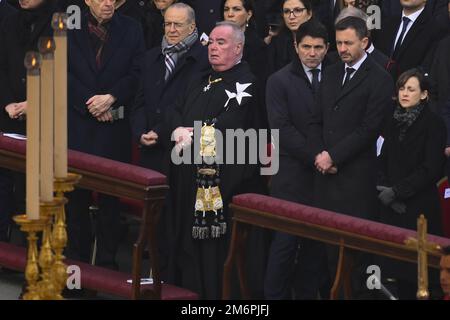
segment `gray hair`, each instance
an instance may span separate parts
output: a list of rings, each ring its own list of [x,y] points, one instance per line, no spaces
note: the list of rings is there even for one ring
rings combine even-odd
[[[178,2],[173,4],[166,9],[166,11],[172,8],[181,9],[185,9],[187,12],[187,22],[190,23],[195,23],[196,19],[195,14],[195,12],[192,7],[186,4],[181,2]]]
[[[365,12],[358,8],[349,6],[350,7],[343,8],[340,12],[335,21],[335,25],[336,24],[340,21],[348,17],[354,17],[359,18],[363,20],[367,23],[368,19],[368,15]]]
[[[216,23],[216,27],[226,26],[231,28],[232,30],[233,37],[236,42],[237,43],[241,43],[243,48],[245,44],[245,35],[241,28],[235,23],[230,21],[221,21]]]

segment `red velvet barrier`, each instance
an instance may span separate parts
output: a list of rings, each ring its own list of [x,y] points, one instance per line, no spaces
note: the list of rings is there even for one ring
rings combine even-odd
[[[69,150],[68,155],[68,166],[74,168],[90,172],[94,172],[103,175],[108,176],[122,180],[144,185],[151,186],[162,185],[166,184],[166,177],[161,173],[145,168],[104,158],[73,150]],[[6,150],[25,155],[26,151],[26,142],[22,140],[18,140],[0,135],[0,149]]]
[[[87,289],[131,299],[132,285],[126,281],[131,279],[133,275],[122,272],[112,270],[72,260],[65,260],[66,265],[76,265],[80,267],[81,277],[81,287]],[[10,269],[24,272],[26,264],[26,249],[9,243],[0,242],[0,265]],[[198,300],[198,295],[191,291],[168,284],[162,284],[161,300]],[[141,284],[141,294],[150,289],[153,289],[153,285],[147,284]]]
[[[244,194],[233,197],[233,204],[250,209],[266,212],[292,219],[296,219],[305,222],[332,228],[381,240],[401,244],[409,237],[416,237],[416,231],[397,227],[333,212],[296,203],[267,196],[256,194]],[[450,239],[431,235],[427,239],[442,246],[450,245]]]

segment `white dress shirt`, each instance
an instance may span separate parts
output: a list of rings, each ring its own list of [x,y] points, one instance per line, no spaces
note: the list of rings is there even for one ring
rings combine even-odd
[[[407,16],[407,14],[406,16],[403,10],[402,15],[402,21],[399,27],[395,40],[393,48],[395,48],[396,45],[399,40],[398,38],[400,37],[401,31],[403,27],[403,17],[406,17],[410,19],[410,22],[409,22],[405,32],[402,39],[400,40],[401,42],[399,43],[402,43],[404,39],[416,20],[417,20],[418,16],[423,12],[424,8],[423,8],[419,10]]]
[[[361,66],[364,61],[366,60],[367,56],[368,56],[366,52],[364,52],[364,54],[360,60],[356,62],[353,66],[349,66],[346,62],[345,66],[344,71],[344,77],[342,81],[342,85],[343,84],[345,80],[346,70],[349,67],[350,67],[356,70],[350,75],[350,79],[348,80],[351,80]]]

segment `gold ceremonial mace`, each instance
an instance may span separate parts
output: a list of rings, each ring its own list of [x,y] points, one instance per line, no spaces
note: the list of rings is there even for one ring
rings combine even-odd
[[[405,242],[406,245],[418,251],[418,288],[416,296],[418,300],[426,300],[429,298],[428,283],[428,260],[427,253],[434,253],[439,254],[441,249],[439,245],[427,241],[427,221],[422,213],[417,220],[417,239],[413,238],[408,238]]]

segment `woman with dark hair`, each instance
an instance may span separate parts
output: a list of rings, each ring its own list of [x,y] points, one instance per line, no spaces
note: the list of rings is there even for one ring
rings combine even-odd
[[[295,32],[297,31],[301,24],[311,19],[313,15],[312,8],[312,0],[283,0],[282,9],[283,25],[277,35],[273,37],[269,45],[268,54],[268,73],[269,75],[280,69],[292,61],[295,56],[296,58],[295,43]]]
[[[382,203],[380,219],[384,223],[414,230],[416,229],[419,215],[424,214],[428,222],[428,233],[436,235],[442,235],[440,199],[436,183],[442,178],[445,160],[444,151],[446,144],[446,128],[443,120],[429,109],[428,102],[429,85],[425,76],[417,69],[410,69],[402,74],[397,81],[397,103],[392,117],[387,123],[384,133],[384,140],[380,157],[380,184],[377,188],[380,193],[378,197]],[[397,279],[400,298],[415,298],[416,282],[416,269],[414,265],[397,262],[391,262],[393,277]],[[438,283],[435,279],[429,283]]]
[[[225,0],[223,3],[223,16],[225,21],[230,21],[235,23],[245,32],[245,42],[243,54],[243,60],[249,63],[250,68],[252,72],[260,82],[262,86],[265,82],[267,77],[267,47],[263,40],[259,37],[253,24],[254,8],[254,0]]]

